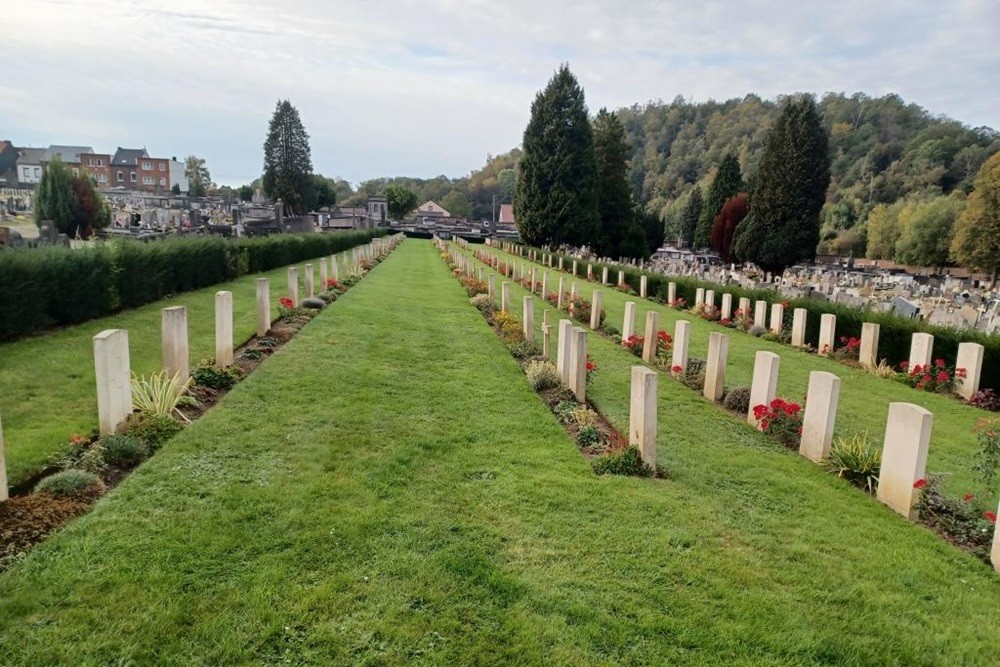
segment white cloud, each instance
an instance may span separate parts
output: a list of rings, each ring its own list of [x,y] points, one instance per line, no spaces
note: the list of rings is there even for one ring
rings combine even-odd
[[[970,124],[1000,127],[1000,57],[996,48],[1000,4],[987,0],[952,3],[847,0],[835,3],[777,2],[548,2],[464,0],[333,2],[322,0],[175,0],[168,5],[147,0],[33,0],[5,11],[6,52],[19,59],[0,85],[0,106],[9,138],[18,143],[85,143],[111,150],[118,145],[144,145],[157,155],[204,155],[217,181],[239,183],[257,176],[266,126],[276,99],[287,97],[298,107],[312,139],[315,168],[356,181],[379,175],[461,175],[482,164],[487,152],[499,153],[519,143],[532,99],[560,62],[568,61],[586,89],[591,110],[683,95],[695,99],[740,97],[751,91],[766,97],[798,91],[897,92],[909,101]]]

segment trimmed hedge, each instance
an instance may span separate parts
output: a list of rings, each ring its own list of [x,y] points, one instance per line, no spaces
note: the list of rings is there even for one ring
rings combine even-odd
[[[666,303],[669,282],[676,283],[676,295],[693,307],[697,288],[713,289],[718,297],[725,292],[733,295],[733,311],[738,307],[738,299],[745,297],[752,301],[764,300],[770,303],[782,302],[787,304],[785,312],[787,330],[795,307],[808,310],[806,340],[814,345],[818,342],[821,315],[828,313],[836,315],[836,337],[860,337],[863,322],[870,322],[880,324],[878,356],[895,366],[909,358],[912,334],[920,331],[934,335],[933,358],[941,358],[954,367],[959,343],[974,342],[983,345],[985,349],[980,383],[982,388],[1000,389],[1000,335],[928,324],[920,320],[909,319],[893,314],[816,299],[803,298],[785,299],[775,289],[746,289],[739,286],[704,282],[688,276],[667,276],[641,271],[637,268],[590,261],[594,267],[595,274],[599,276],[604,266],[609,267],[609,282],[616,282],[618,270],[624,271],[626,281],[637,293],[642,273],[647,276],[647,288],[650,298]],[[557,258],[561,256],[569,261],[563,265],[571,271],[572,257],[533,248]],[[586,276],[586,262],[582,262],[582,277]]]
[[[16,249],[0,252],[0,284],[4,292],[0,299],[0,340],[9,340],[39,332],[50,326],[74,324],[153,302],[167,296],[224,282],[248,274],[259,273],[304,260],[341,252],[386,234],[387,230],[365,230],[330,234],[292,234],[240,239],[214,237],[172,238],[144,242],[124,240],[77,249],[54,247]]]

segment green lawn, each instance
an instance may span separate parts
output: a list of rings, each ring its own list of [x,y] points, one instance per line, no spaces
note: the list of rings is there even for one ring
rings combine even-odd
[[[677,383],[661,381],[659,448],[670,475],[666,480],[596,477],[427,242],[408,240],[386,261],[100,503],[0,578],[0,657],[10,665],[198,664],[523,665],[816,665],[995,665],[1000,579],[989,569],[796,456],[788,454]],[[612,343],[591,335],[590,347],[600,366],[592,388],[593,399],[618,423],[627,417],[629,355]]]
[[[162,367],[160,332],[160,309],[177,305],[187,306],[191,363],[215,356],[214,294],[222,289],[233,292],[234,341],[239,344],[250,338],[256,330],[256,278],[269,277],[272,302],[272,317],[277,317],[277,300],[287,293],[286,267],[263,274],[244,276],[234,281],[182,294],[114,315],[14,342],[0,344],[0,417],[3,423],[9,477],[12,485],[28,479],[54,455],[66,447],[71,433],[90,433],[97,428],[97,407],[92,337],[104,329],[115,328],[128,329],[132,370],[140,375],[155,372]],[[319,268],[313,265],[318,286]],[[343,253],[337,260],[344,262]]]
[[[576,278],[580,294],[590,300],[594,289],[602,290],[602,306],[607,314],[606,323],[621,330],[626,301],[637,302],[636,330],[642,335],[647,311],[653,308],[660,313],[660,327],[673,335],[676,322],[683,318],[691,322],[690,356],[706,358],[709,333],[716,330],[728,333],[730,340],[727,373],[727,387],[749,385],[752,379],[754,357],[757,350],[768,350],[781,355],[778,395],[803,403],[810,371],[828,371],[842,378],[836,432],[845,435],[864,431],[881,446],[890,402],[907,402],[922,406],[935,414],[927,467],[928,473],[947,473],[945,487],[954,494],[963,495],[968,492],[984,493],[976,483],[971,469],[974,454],[979,446],[972,429],[978,420],[991,414],[964,404],[952,397],[916,390],[894,380],[881,378],[825,358],[717,325],[690,314],[634,296],[629,296],[609,286],[600,286],[599,282],[589,283],[582,277]],[[559,276],[564,275],[568,292],[573,278],[554,269],[550,273],[549,285],[552,291],[557,290]],[[581,262],[577,270],[585,275],[587,263]],[[616,280],[618,275],[612,271],[609,279]],[[716,294],[716,304],[721,303],[721,294]],[[507,253],[500,253],[503,258],[512,259]],[[518,295],[528,293],[518,287]],[[995,505],[998,499],[993,497],[991,504]]]

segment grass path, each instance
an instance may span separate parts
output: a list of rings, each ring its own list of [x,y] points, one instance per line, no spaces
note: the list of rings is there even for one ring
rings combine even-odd
[[[837,433],[847,435],[864,431],[881,447],[890,402],[910,402],[924,407],[935,414],[927,467],[928,473],[948,473],[944,486],[959,497],[968,492],[983,493],[975,482],[972,471],[973,457],[979,446],[972,429],[977,421],[991,414],[963,404],[954,398],[917,390],[890,379],[880,378],[822,357],[726,328],[681,311],[635,296],[629,296],[613,288],[578,277],[576,281],[581,295],[591,301],[593,289],[601,289],[603,306],[607,314],[606,322],[621,330],[626,301],[635,301],[638,305],[636,321],[637,333],[642,334],[647,312],[652,308],[660,313],[660,327],[673,335],[677,320],[685,319],[691,322],[690,356],[706,358],[709,333],[716,330],[727,333],[730,339],[727,373],[727,388],[751,384],[754,356],[757,350],[769,350],[781,356],[777,395],[802,403],[807,390],[809,373],[815,370],[830,372],[842,378],[837,423]],[[567,293],[574,278],[553,269],[550,273],[550,290],[557,290],[559,275],[564,276]],[[503,258],[510,260],[512,256],[501,252]],[[615,280],[618,274],[611,272],[609,278]],[[988,504],[997,505],[998,496]],[[721,294],[716,294],[716,304],[721,300]],[[579,270],[585,273],[586,263]]]
[[[97,429],[97,407],[92,337],[104,329],[128,329],[132,370],[138,374],[157,372],[162,366],[160,331],[160,309],[171,306],[185,306],[188,311],[190,356],[192,365],[215,355],[214,320],[214,294],[220,290],[233,291],[234,343],[240,344],[253,336],[256,328],[256,280],[260,277],[269,277],[273,317],[277,317],[277,300],[287,293],[286,267],[265,273],[244,276],[234,281],[180,294],[137,308],[14,342],[0,344],[0,417],[3,421],[9,478],[12,485],[29,478],[55,454],[66,448],[71,433],[88,433]],[[314,265],[315,276],[319,279],[318,266]],[[342,264],[345,256],[342,252],[338,257]]]
[[[1000,580],[988,569],[798,458],[782,452],[676,383],[661,384],[659,445],[671,479],[596,478],[427,242],[410,240],[223,399],[219,406],[176,438],[103,501],[0,578],[0,657],[11,665],[187,664],[532,665],[618,665],[993,664]],[[634,361],[615,345],[592,335],[590,345],[601,367],[592,387],[595,400],[617,421],[628,413],[627,369]]]

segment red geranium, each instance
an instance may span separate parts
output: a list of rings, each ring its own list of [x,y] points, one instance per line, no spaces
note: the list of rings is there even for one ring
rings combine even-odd
[[[279,304],[283,307],[289,309],[293,308],[294,304],[293,300],[289,297],[281,297],[279,300]]]
[[[988,511],[984,513],[984,517],[991,522],[995,524],[997,520],[997,516],[995,512],[989,511]]]
[[[925,478],[920,478],[913,483],[913,489],[920,489],[924,488],[929,485]]]

